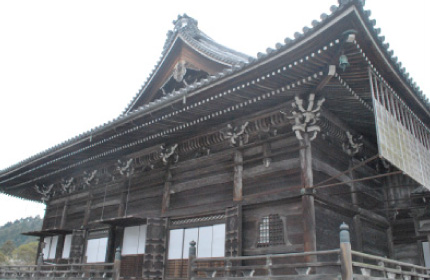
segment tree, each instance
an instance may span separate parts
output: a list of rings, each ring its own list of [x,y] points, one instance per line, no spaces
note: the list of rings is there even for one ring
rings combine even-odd
[[[5,256],[1,251],[0,254],[0,265],[6,265],[8,260],[7,256]]]
[[[13,241],[12,240],[8,240],[1,246],[0,250],[3,254],[9,257],[12,256],[12,252],[14,251],[16,247]]]
[[[25,265],[34,265],[36,261],[38,243],[37,241],[29,243],[25,244],[24,244],[15,249],[12,254],[14,259],[20,264]]]

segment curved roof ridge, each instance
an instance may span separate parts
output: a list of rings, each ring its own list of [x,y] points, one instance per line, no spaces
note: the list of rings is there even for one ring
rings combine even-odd
[[[167,36],[160,58],[155,65],[148,77],[139,90],[126,107],[122,114],[126,114],[131,110],[145,90],[148,85],[157,72],[171,47],[174,43],[177,37],[180,37],[183,41],[202,53],[211,58],[228,66],[232,66],[241,63],[249,61],[252,57],[224,46],[216,42],[204,33],[198,29],[198,21],[186,14],[178,15],[177,19],[173,21],[174,29],[167,32]]]

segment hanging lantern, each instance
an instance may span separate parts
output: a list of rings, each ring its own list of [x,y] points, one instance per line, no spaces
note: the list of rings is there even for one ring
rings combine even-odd
[[[350,66],[348,59],[348,57],[344,54],[342,54],[339,58],[339,66],[344,72],[346,68]]]

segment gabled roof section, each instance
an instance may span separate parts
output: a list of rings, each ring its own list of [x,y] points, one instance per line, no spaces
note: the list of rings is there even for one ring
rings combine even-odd
[[[216,42],[204,33],[198,29],[198,21],[184,14],[173,21],[174,27],[173,31],[169,31],[164,46],[161,57],[150,76],[124,111],[124,115],[150,102],[160,98],[174,90],[178,90],[182,83],[184,88],[189,84],[232,67],[232,66],[249,61],[251,57],[226,47]],[[176,84],[173,88],[172,83],[173,78]],[[166,87],[166,83],[171,85]],[[185,78],[186,72],[188,76]]]

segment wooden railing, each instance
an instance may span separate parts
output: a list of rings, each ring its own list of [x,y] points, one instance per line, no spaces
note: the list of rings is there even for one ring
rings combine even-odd
[[[405,280],[420,279],[418,280],[430,279],[430,268],[420,266],[394,260],[382,257],[367,254],[355,251],[352,251],[353,260],[352,264],[356,272],[365,277],[378,277],[392,279],[401,279]],[[358,279],[361,277],[355,277]]]
[[[311,271],[318,271],[318,279],[324,279],[323,274],[329,279],[334,279],[340,272],[341,263],[338,258],[340,249],[332,250],[312,252],[284,254],[278,254],[259,256],[252,256],[230,257],[218,259],[200,258],[191,260],[191,279],[202,279],[209,278],[215,280],[228,279],[232,278],[237,279],[246,279],[251,278],[260,279],[281,279],[296,278],[299,276],[304,276],[311,275]],[[310,257],[316,257],[323,256],[337,260],[332,261],[312,262],[306,262],[305,260]],[[206,264],[215,261],[219,262],[220,260],[224,261],[224,267],[203,267],[198,264]],[[327,277],[330,275],[334,277]]]
[[[396,279],[407,280],[425,280],[430,279],[430,269],[420,266],[354,251],[351,250],[349,227],[343,223],[340,228],[340,248],[332,250],[271,255],[229,257],[212,259],[208,258],[196,258],[195,242],[190,242],[188,280],[212,279],[210,280],[271,279],[340,280]],[[225,263],[222,267],[210,266],[211,262]]]
[[[77,264],[50,264],[43,261],[43,255],[41,254],[36,265],[12,265],[0,266],[0,279],[32,279],[37,280],[60,279],[90,279],[95,280],[99,279],[114,280],[119,280],[121,263],[120,256],[120,248],[117,248],[115,255],[115,261],[112,263]]]
[[[114,263],[101,263],[99,264],[70,264],[40,265],[26,265],[0,266],[0,279],[52,279],[57,278],[88,279],[114,279]]]

